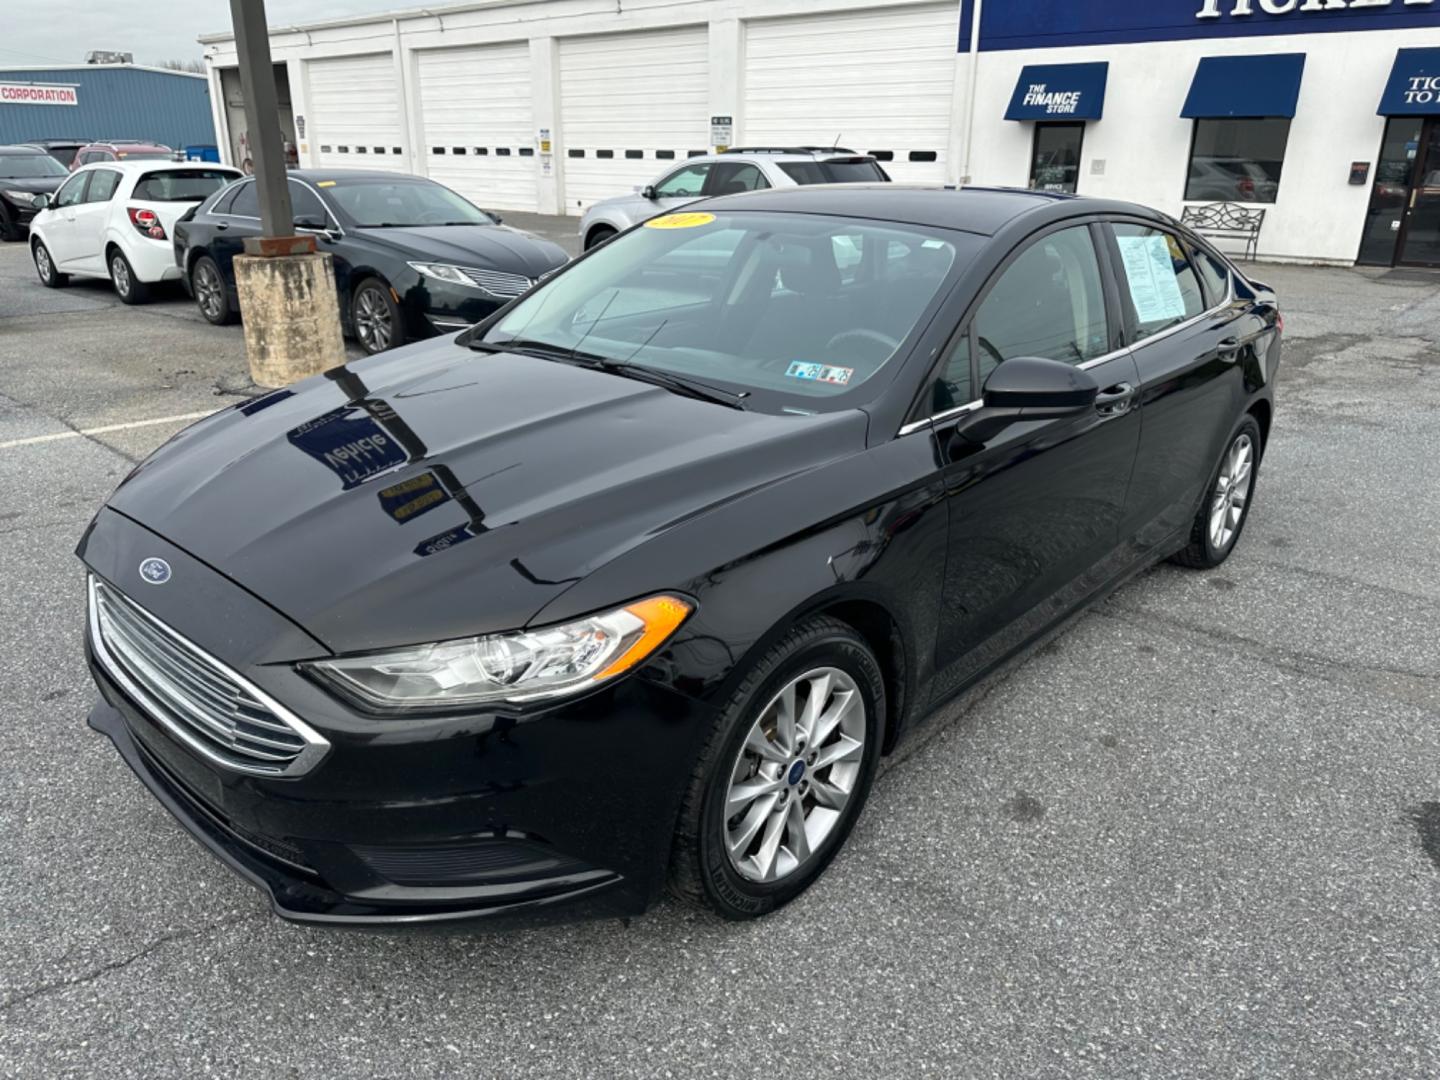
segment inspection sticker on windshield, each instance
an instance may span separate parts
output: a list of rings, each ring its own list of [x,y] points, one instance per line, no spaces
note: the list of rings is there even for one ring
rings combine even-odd
[[[812,381],[816,381],[844,386],[849,383],[854,373],[854,368],[834,366],[796,361],[791,363],[786,373],[788,377]]]
[[[715,214],[700,212],[689,212],[664,215],[645,222],[644,226],[648,228],[663,229],[682,229],[699,227],[715,221]]]
[[[337,182],[333,180],[318,181],[316,187],[326,188],[335,186]]]

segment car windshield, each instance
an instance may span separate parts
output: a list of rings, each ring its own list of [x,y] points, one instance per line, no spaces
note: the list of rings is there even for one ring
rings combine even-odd
[[[778,394],[781,409],[798,404],[810,411],[863,385],[886,365],[916,329],[954,267],[972,255],[979,239],[941,229],[817,215],[736,211],[678,213],[656,218],[604,246],[519,301],[485,336],[482,343],[586,361],[632,364],[746,393]]]
[[[67,169],[47,153],[35,153],[33,154],[8,154],[0,155],[0,178],[9,179],[38,178],[68,175]]]
[[[361,227],[392,227],[454,225],[494,225],[496,220],[451,190],[433,182],[416,179],[382,179],[337,178],[317,183]]]
[[[858,158],[811,162],[781,162],[778,167],[799,185],[887,181],[888,177],[874,159]]]
[[[237,174],[230,171],[204,168],[166,170],[146,173],[138,180],[132,196],[138,200],[165,202],[200,202],[236,178]]]

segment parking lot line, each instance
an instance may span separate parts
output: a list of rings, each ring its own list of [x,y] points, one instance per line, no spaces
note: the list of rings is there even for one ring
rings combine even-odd
[[[184,421],[198,420],[211,415],[218,410],[203,411],[101,426],[85,429],[67,431],[0,442],[0,451],[30,445],[75,438],[88,437],[118,431],[140,428]]]

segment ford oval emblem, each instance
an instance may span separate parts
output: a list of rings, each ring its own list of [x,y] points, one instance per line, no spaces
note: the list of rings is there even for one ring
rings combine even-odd
[[[164,559],[157,557],[150,557],[143,560],[139,566],[139,574],[145,582],[154,585],[162,585],[169,581],[172,572],[169,564]]]

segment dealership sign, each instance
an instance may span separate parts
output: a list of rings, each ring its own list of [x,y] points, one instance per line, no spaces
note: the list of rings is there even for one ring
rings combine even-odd
[[[1232,17],[1247,16],[1259,13],[1274,15],[1314,12],[1386,8],[1393,6],[1425,7],[1433,4],[1435,0],[1302,0],[1223,0],[1202,0],[1202,6],[1197,18],[1220,18],[1225,8]]]
[[[78,106],[78,95],[76,85],[43,84],[0,82],[0,104],[64,105],[69,106]]]

